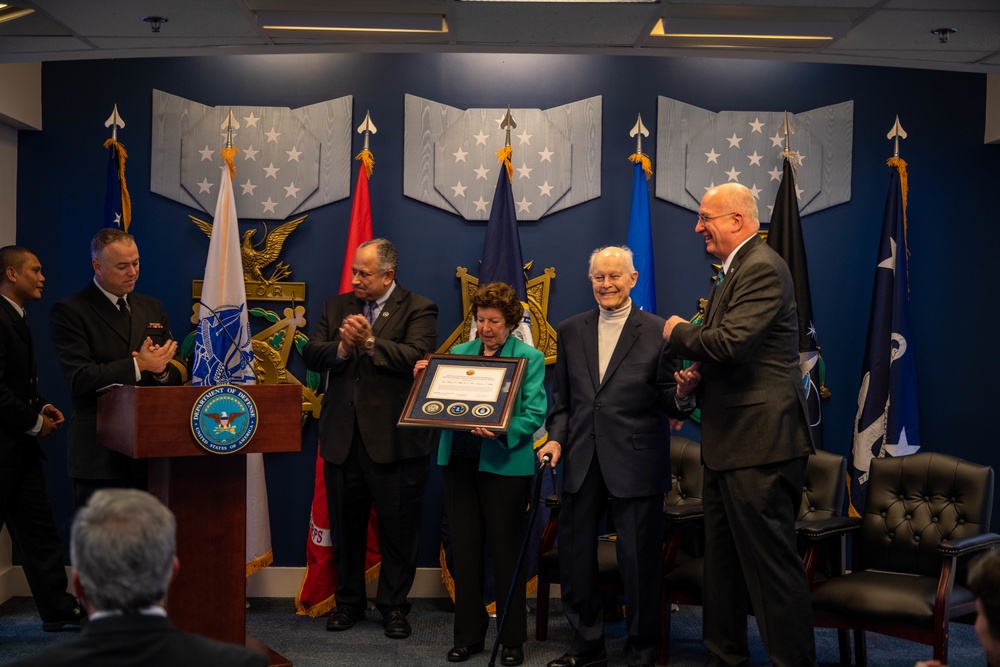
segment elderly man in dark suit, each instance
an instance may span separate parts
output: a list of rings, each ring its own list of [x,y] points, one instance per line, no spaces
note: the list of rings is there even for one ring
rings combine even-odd
[[[48,437],[64,423],[62,412],[38,395],[34,346],[24,308],[27,302],[41,298],[44,280],[39,259],[26,248],[15,246],[0,247],[0,375],[0,523],[5,523],[20,544],[25,558],[23,568],[46,631],[78,627],[83,613],[74,597],[66,592],[68,584],[62,557],[62,549],[45,486],[42,461],[46,458],[37,440]]]
[[[589,274],[598,308],[572,317],[559,325],[552,408],[547,422],[549,441],[538,452],[539,458],[551,454],[550,466],[563,460],[563,506],[559,518],[560,583],[563,607],[574,633],[569,652],[549,663],[549,667],[605,667],[607,663],[603,634],[603,603],[597,588],[597,551],[599,526],[610,500],[617,536],[617,556],[626,594],[626,660],[629,665],[653,665],[660,645],[660,584],[662,577],[663,495],[670,487],[669,442],[669,418],[682,419],[691,411],[685,406],[698,379],[697,371],[679,371],[680,365],[660,336],[665,320],[635,307],[628,294],[638,279],[630,250],[621,246],[598,249],[591,256]]]
[[[395,281],[399,258],[394,245],[385,239],[374,239],[358,246],[352,265],[353,291],[331,298],[324,305],[318,326],[302,354],[309,370],[329,373],[319,424],[320,452],[325,462],[324,471],[338,577],[335,608],[327,620],[327,630],[346,631],[363,618],[366,607],[365,570],[367,527],[372,504],[378,517],[382,558],[376,600],[387,638],[402,639],[410,635],[408,594],[414,580],[423,496],[428,476],[433,432],[423,429],[398,429],[396,425],[412,385],[413,364],[437,347],[437,307],[429,299],[403,289]]]
[[[793,283],[787,265],[756,233],[759,227],[756,202],[750,190],[735,182],[709,189],[702,200],[695,230],[704,237],[707,251],[725,263],[710,297],[703,325],[696,327],[677,315],[667,319],[662,335],[680,356],[699,362],[703,379],[695,397],[701,410],[705,516],[704,641],[710,655],[708,665],[745,665],[749,660],[746,623],[748,594],[767,651],[775,667],[816,665],[809,588],[796,546],[795,523],[802,492],[808,455],[814,451],[808,422],[806,400],[798,364],[798,335]]]
[[[169,621],[163,605],[169,585],[180,567],[176,554],[176,519],[170,511],[148,492],[132,489],[108,489],[95,492],[75,518],[72,529],[71,545],[73,587],[90,614],[90,620],[77,638],[50,647],[32,658],[14,663],[19,667],[111,667],[141,665],[145,667],[173,667],[180,665],[223,667],[265,667],[268,659],[260,652],[182,631]]]
[[[172,361],[178,345],[171,337],[167,315],[158,299],[133,292],[139,273],[139,252],[133,236],[121,230],[106,227],[95,235],[90,246],[94,278],[83,290],[54,304],[51,314],[53,340],[59,364],[71,390],[74,410],[69,426],[69,474],[73,478],[76,507],[82,506],[95,489],[110,487],[146,487],[146,462],[136,461],[103,447],[97,440],[97,399],[101,390],[117,384],[151,386],[181,384],[184,373],[183,365]]]

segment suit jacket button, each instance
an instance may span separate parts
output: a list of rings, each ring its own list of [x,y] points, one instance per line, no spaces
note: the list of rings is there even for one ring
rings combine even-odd
[[[594,439],[595,437],[595,436],[592,432],[589,436],[590,439]]]

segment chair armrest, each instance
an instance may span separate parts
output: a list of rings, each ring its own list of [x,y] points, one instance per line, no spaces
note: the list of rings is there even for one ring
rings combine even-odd
[[[704,507],[701,499],[690,499],[690,501],[682,501],[669,507],[663,508],[664,519],[670,523],[675,524],[686,523],[704,518]]]
[[[965,538],[942,540],[938,547],[937,551],[940,555],[948,557],[958,557],[984,550],[993,548],[1000,547],[1000,535],[993,533],[983,533]]]
[[[833,536],[849,533],[859,528],[862,522],[861,517],[832,517],[823,520],[797,522],[796,529],[798,536],[808,540],[817,541]]]

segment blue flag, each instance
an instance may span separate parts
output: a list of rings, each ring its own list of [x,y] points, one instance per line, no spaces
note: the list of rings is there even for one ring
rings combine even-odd
[[[851,516],[859,516],[864,509],[870,463],[873,458],[906,455],[917,451],[920,446],[917,405],[917,383],[915,354],[912,344],[909,310],[908,267],[905,229],[906,199],[906,163],[897,158],[888,161],[892,168],[876,268],[866,350],[862,370],[862,376],[849,470],[850,482]]]
[[[526,284],[512,188],[507,169],[501,167],[487,226],[479,277],[480,283],[503,282],[513,287],[519,298],[523,302],[527,301]]]
[[[630,294],[633,303],[642,310],[656,314],[656,304],[655,279],[648,186],[646,174],[641,163],[635,162],[627,246],[632,250],[634,264],[638,274],[638,279]]]

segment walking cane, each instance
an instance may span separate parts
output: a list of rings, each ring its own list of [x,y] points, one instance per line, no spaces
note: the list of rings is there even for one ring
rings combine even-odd
[[[501,642],[502,632],[505,626],[514,592],[514,587],[518,585],[519,575],[530,539],[538,509],[540,498],[542,476],[551,459],[551,455],[547,454],[542,457],[538,470],[535,475],[534,489],[530,517],[526,527],[524,537],[509,590],[508,590],[503,614],[499,617],[497,633],[493,646],[489,663],[489,667],[495,667],[497,655]],[[558,499],[560,495],[556,479],[555,468],[549,468],[552,472],[554,490]]]

